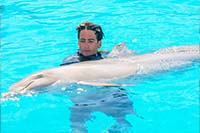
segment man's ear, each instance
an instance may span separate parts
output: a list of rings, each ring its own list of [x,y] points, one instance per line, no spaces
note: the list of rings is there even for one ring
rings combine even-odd
[[[98,43],[98,48],[100,48],[102,44],[102,42],[100,41],[96,42]]]

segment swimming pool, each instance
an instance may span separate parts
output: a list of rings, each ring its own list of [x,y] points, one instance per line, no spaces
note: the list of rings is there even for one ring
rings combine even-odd
[[[77,49],[77,42],[75,27],[81,22],[86,20],[94,22],[102,25],[105,35],[102,49],[110,49],[116,44],[120,42],[125,42],[129,48],[134,50],[138,53],[144,53],[154,51],[160,48],[177,45],[194,44],[199,44],[199,25],[198,8],[199,2],[194,0],[184,1],[185,0],[177,1],[132,1],[112,0],[108,1],[104,0],[98,1],[87,0],[80,1],[76,0],[68,1],[25,1],[21,0],[11,1],[4,1],[1,8],[2,18],[2,32],[1,36],[2,40],[1,49],[1,91],[6,92],[11,84],[34,72],[59,65],[63,58],[74,53]],[[139,133],[167,133],[171,132],[182,133],[192,133],[199,132],[199,64],[195,62],[192,66],[176,69],[162,73],[140,77],[135,77],[133,82],[136,86],[130,87],[118,88],[114,87],[110,88],[104,88],[73,85],[69,86],[67,91],[60,93],[53,92],[36,95],[28,97],[23,95],[20,100],[12,101],[5,101],[1,103],[1,133],[14,133],[18,132],[27,133],[41,133],[45,132],[54,133],[67,133],[71,131],[70,125],[81,127],[80,124],[90,133],[110,132]],[[121,119],[121,126],[116,124],[116,118],[120,118],[126,114],[125,119],[132,125],[130,126]],[[75,122],[79,118],[86,119],[86,122]],[[70,120],[73,115],[73,121]]]

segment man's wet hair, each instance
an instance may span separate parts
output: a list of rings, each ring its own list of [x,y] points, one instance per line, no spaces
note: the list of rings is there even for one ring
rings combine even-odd
[[[90,30],[95,31],[95,36],[96,34],[97,41],[101,41],[104,35],[104,34],[100,25],[95,24],[91,22],[85,22],[81,23],[81,24],[77,26],[76,30],[78,31],[78,38],[79,38],[81,30]]]

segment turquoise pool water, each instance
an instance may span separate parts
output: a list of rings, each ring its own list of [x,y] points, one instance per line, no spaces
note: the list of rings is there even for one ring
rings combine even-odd
[[[160,48],[172,46],[178,46],[186,44],[199,44],[199,2],[194,0],[183,0],[177,1],[173,0],[159,1],[108,0],[95,1],[89,0],[64,0],[37,1],[29,0],[28,1],[20,0],[10,1],[2,0],[1,11],[1,93],[7,91],[10,85],[30,74],[37,71],[48,68],[58,66],[61,62],[63,58],[74,53],[77,49],[77,38],[75,29],[78,24],[86,20],[100,24],[103,28],[105,34],[102,49],[106,49],[111,50],[114,45],[121,42],[125,42],[129,48],[134,50],[138,53],[152,52]],[[1,133],[69,133],[72,129],[70,125],[74,126],[75,132],[79,133],[78,129],[84,128],[89,133],[102,133],[111,132],[116,133],[120,132],[125,133],[199,133],[199,63],[194,63],[193,65],[157,74],[134,78],[133,83],[136,85],[132,87],[116,88],[107,88],[72,85],[68,86],[69,91],[44,93],[32,96],[23,96],[14,101],[5,101],[1,102]],[[131,124],[129,126],[122,117]],[[81,119],[77,123],[75,119]],[[115,124],[119,120],[120,125]],[[74,121],[71,120],[72,116]]]

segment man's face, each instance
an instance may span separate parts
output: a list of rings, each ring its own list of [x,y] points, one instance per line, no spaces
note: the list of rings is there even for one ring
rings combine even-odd
[[[80,33],[78,43],[79,48],[81,53],[85,56],[89,56],[97,53],[99,47],[100,48],[101,46],[101,41],[97,41],[97,39],[94,31],[90,30],[81,30]]]

